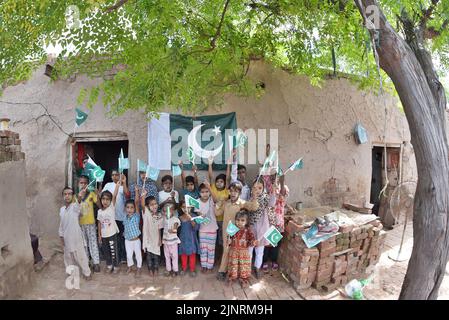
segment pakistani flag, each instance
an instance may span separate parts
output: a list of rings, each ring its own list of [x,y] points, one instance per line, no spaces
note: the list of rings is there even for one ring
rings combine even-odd
[[[104,177],[106,173],[104,169],[103,171],[101,167],[97,166],[94,170],[90,171],[92,172],[91,175],[92,179],[93,179],[98,182],[103,182]]]
[[[210,220],[208,217],[196,216],[197,217],[192,217],[192,219],[195,223],[200,224],[206,224],[211,221]]]
[[[140,160],[141,159],[137,159],[137,169],[138,167],[137,171],[140,172],[146,172],[147,168],[147,166],[145,162]]]
[[[282,238],[283,237],[279,231],[273,226],[271,226],[266,232],[264,235],[264,237],[273,247],[277,246],[277,245]]]
[[[270,156],[265,159],[263,166],[261,169],[260,175],[271,175],[270,168],[275,162],[277,159],[276,155],[276,151],[273,151],[270,155]]]
[[[193,207],[199,210],[200,208],[200,202],[196,199],[188,195],[185,195],[185,201],[186,207]]]
[[[189,146],[187,151],[187,155],[189,160],[189,162],[193,164],[195,161],[195,159],[196,157],[192,147]]]
[[[304,168],[303,167],[303,159],[301,158],[297,160],[286,170],[286,172],[292,170],[292,171],[300,169]]]
[[[120,155],[118,159],[118,164],[120,174],[121,173],[123,173],[123,170],[128,169],[129,169],[129,160],[128,158],[124,158],[123,149],[121,149]]]
[[[282,176],[284,173],[280,165],[278,163],[277,170],[277,174],[278,176]]]
[[[160,170],[154,168],[148,165],[146,169],[146,177],[149,178],[154,181],[157,181],[159,174]]]
[[[233,145],[234,143],[234,148],[237,148],[242,147],[246,145],[248,141],[248,137],[247,136],[243,131],[239,130],[235,133],[234,138],[234,140]]]
[[[231,221],[229,221],[226,231],[230,236],[234,236],[239,230],[239,228]]]
[[[172,164],[177,164],[179,160],[184,161],[186,170],[190,170],[192,161],[197,165],[198,169],[203,170],[207,169],[208,165],[208,159],[210,156],[214,157],[214,164],[213,166],[215,170],[226,170],[226,160],[231,156],[229,145],[230,137],[234,136],[237,126],[235,113],[213,115],[192,117],[174,114],[164,113],[160,113],[158,119],[152,118],[148,125],[148,164],[151,166],[160,170],[172,170]]]
[[[89,115],[77,108],[75,109],[76,113],[76,120],[75,118],[76,126],[78,127],[83,123],[85,122],[88,116]]]
[[[173,165],[172,168],[172,173],[173,177],[178,176],[182,174],[182,171],[179,165]]]

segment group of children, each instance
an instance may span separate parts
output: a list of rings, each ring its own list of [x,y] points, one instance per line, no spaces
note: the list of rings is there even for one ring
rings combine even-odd
[[[173,177],[169,175],[162,177],[162,190],[156,193],[154,181],[146,178],[143,171],[140,176],[142,183],[131,185],[129,191],[126,185],[126,177],[122,174],[113,179],[113,189],[88,192],[89,178],[83,175],[79,180],[79,191],[76,196],[71,188],[67,187],[62,191],[65,203],[60,212],[61,221],[59,233],[64,245],[64,259],[66,266],[76,263],[80,266],[82,273],[89,280],[91,276],[88,257],[91,256],[94,272],[100,272],[98,247],[101,246],[106,262],[106,272],[117,273],[120,269],[119,244],[120,238],[124,238],[128,274],[133,271],[138,278],[142,271],[142,254],[144,252],[149,271],[153,276],[157,275],[162,255],[165,259],[165,276],[183,275],[189,272],[192,277],[196,276],[197,255],[199,255],[201,272],[205,273],[212,272],[215,264],[219,262],[217,279],[230,281],[239,279],[242,285],[246,285],[252,272],[252,263],[254,254],[254,274],[257,279],[261,276],[261,271],[269,272],[269,262],[273,271],[278,269],[277,258],[279,246],[271,247],[264,237],[265,232],[273,225],[282,233],[284,229],[284,214],[288,189],[284,184],[284,177],[275,174],[258,176],[250,187],[246,182],[246,168],[240,164],[237,169],[237,179],[231,181],[229,164],[226,174],[219,174],[213,180],[212,159],[209,159],[209,179],[198,185],[197,170],[193,165],[194,175],[185,177],[183,169],[181,177],[183,193],[199,200],[199,209],[187,207],[185,202],[173,188]],[[119,229],[116,213],[120,209],[127,214],[122,220],[123,232]],[[227,226],[232,222],[240,229],[231,237],[227,231]],[[98,207],[97,226],[95,225],[94,204]],[[178,265],[179,256],[181,261],[181,271]],[[123,197],[119,207],[118,197]],[[113,175],[119,173],[113,170]],[[134,258],[137,265],[135,269]]]

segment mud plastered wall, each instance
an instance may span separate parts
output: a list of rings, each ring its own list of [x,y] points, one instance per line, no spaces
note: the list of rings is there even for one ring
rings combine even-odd
[[[387,104],[387,124],[385,134],[387,142],[400,144],[404,141],[410,141],[410,134],[405,117],[398,108],[398,100],[389,96],[385,101],[374,94],[362,91],[345,79],[334,79],[326,81],[321,88],[312,86],[306,77],[294,75],[272,67],[264,62],[259,61],[252,64],[249,74],[255,81],[265,83],[265,93],[260,99],[227,96],[222,106],[208,109],[207,114],[236,112],[238,126],[243,129],[278,129],[280,163],[284,169],[299,157],[304,157],[304,169],[286,174],[286,181],[290,189],[290,202],[302,201],[306,207],[340,202],[346,200],[361,202],[369,201],[371,177],[372,145],[384,141],[385,115],[384,109]],[[60,202],[60,191],[66,181],[65,172],[68,160],[68,137],[57,128],[39,105],[8,105],[0,103],[1,116],[7,116],[12,119],[12,128],[19,133],[24,141],[23,148],[27,155],[27,209],[31,217],[31,230],[39,235],[56,235]],[[25,102],[42,102],[66,132],[73,132],[76,102],[80,88],[88,88],[102,79],[91,80],[83,76],[77,76],[75,82],[59,80],[51,84],[42,67],[25,83],[6,89],[1,100]],[[128,111],[117,119],[106,115],[107,111],[100,102],[92,110],[79,132],[121,131],[127,133],[129,141],[129,153],[131,162],[130,179],[135,181],[136,159],[147,159],[147,124],[143,112]],[[412,146],[408,144],[404,150],[404,179],[416,179],[416,168]],[[359,121],[368,131],[369,143],[356,145],[353,133],[354,126]],[[257,165],[248,165],[248,177],[252,180],[257,174]],[[205,176],[205,172],[200,172],[200,180]]]
[[[26,210],[26,197],[25,162],[23,159],[24,154],[20,152],[20,138],[12,132],[8,132],[8,138],[5,131],[0,131],[0,247],[0,299],[14,298],[26,289],[30,284],[32,280],[33,268],[33,255],[29,230],[29,220]]]

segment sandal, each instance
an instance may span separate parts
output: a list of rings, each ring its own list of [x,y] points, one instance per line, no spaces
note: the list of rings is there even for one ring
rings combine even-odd
[[[272,269],[273,271],[277,271],[279,269],[279,265],[277,263],[273,262],[272,265]]]

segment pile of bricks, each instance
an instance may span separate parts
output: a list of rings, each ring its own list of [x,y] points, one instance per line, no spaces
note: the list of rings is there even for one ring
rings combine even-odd
[[[21,141],[19,137],[19,134],[8,130],[0,130],[0,163],[8,161],[16,161],[25,159],[25,153],[21,151]]]
[[[281,271],[291,279],[296,290],[301,290],[313,287],[320,290],[329,291],[347,283],[351,280],[365,278],[373,272],[374,266],[378,263],[386,235],[382,229],[382,225],[378,220],[359,226],[348,226],[340,227],[339,232],[327,240],[320,243],[315,247],[307,248],[301,237],[300,233],[307,231],[304,226],[292,221],[288,222],[280,249],[279,259]]]

